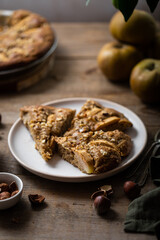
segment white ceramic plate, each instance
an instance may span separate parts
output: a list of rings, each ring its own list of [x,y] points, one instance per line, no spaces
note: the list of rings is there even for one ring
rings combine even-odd
[[[8,142],[10,150],[13,155],[18,162],[25,168],[31,172],[37,175],[48,179],[60,181],[65,182],[85,182],[90,181],[97,180],[109,177],[120,172],[125,169],[132,164],[144,148],[147,140],[147,134],[146,129],[143,123],[137,115],[130,110],[120,105],[110,101],[99,99],[93,99],[106,107],[113,108],[121,112],[133,123],[133,127],[126,133],[131,136],[133,143],[133,148],[131,152],[128,157],[126,157],[118,167],[110,171],[100,174],[96,174],[88,175],[82,172],[77,168],[60,158],[60,156],[56,155],[48,162],[42,159],[41,155],[39,153],[35,148],[35,144],[30,135],[29,132],[19,119],[14,123],[10,130],[8,137]],[[70,98],[68,99],[64,99],[58,100],[51,102],[46,103],[43,105],[50,105],[56,107],[61,107],[74,109],[78,112],[87,99],[88,98]]]

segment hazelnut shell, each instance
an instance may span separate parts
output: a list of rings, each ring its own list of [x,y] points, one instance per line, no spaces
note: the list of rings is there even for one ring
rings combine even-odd
[[[141,190],[140,186],[136,183],[132,181],[126,181],[124,184],[124,191],[128,198],[132,200],[136,198],[140,195]]]
[[[94,207],[99,215],[105,214],[110,208],[111,204],[110,198],[109,200],[106,196],[102,195],[100,195],[98,196],[94,199]]]

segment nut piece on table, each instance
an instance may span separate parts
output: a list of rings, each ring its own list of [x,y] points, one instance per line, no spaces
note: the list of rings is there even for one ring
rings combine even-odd
[[[44,201],[45,199],[45,197],[41,195],[37,194],[30,194],[28,195],[29,201],[30,201],[32,205],[37,206],[41,205]]]
[[[136,183],[132,181],[126,181],[124,184],[124,191],[128,198],[132,200],[138,197],[139,197],[141,191],[141,187]]]
[[[111,185],[104,185],[99,188],[99,189],[104,192],[107,197],[110,198],[113,194],[113,190]]]
[[[113,194],[113,190],[111,185],[104,185],[100,187],[98,191],[94,192],[91,196],[91,200],[92,198],[94,200],[97,196],[101,196],[102,195],[108,197],[106,198],[110,198]]]
[[[101,196],[97,196],[94,200],[94,205],[95,209],[99,215],[105,214],[110,208],[111,204],[111,203],[110,199],[103,195],[99,195]]]
[[[110,208],[111,204],[111,202],[110,198],[113,193],[113,190],[111,185],[104,185],[100,187],[98,191],[94,192],[91,196],[91,199],[94,200],[94,207],[97,213],[97,214],[101,215],[106,213]]]

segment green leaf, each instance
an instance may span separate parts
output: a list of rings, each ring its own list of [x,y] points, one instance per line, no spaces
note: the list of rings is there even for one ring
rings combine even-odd
[[[138,2],[138,0],[112,0],[113,5],[122,12],[122,13],[124,17],[126,22],[129,19],[133,12]],[[151,1],[153,0],[149,0]]]
[[[155,9],[159,1],[160,0],[146,0],[151,12],[154,12]]]

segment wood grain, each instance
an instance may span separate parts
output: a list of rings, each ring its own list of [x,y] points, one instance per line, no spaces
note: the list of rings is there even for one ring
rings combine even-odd
[[[1,211],[0,218],[0,239],[5,240],[11,239],[26,240],[53,239],[58,240],[63,239],[67,240],[72,239],[77,240],[84,239],[101,240],[99,239],[115,240],[119,239],[128,240],[153,240],[157,238],[153,235],[141,234],[128,234],[123,231],[123,224],[128,206],[130,202],[125,196],[123,192],[123,187],[125,172],[111,178],[89,183],[65,183],[47,180],[32,174],[19,165],[11,154],[8,147],[7,142],[8,133],[11,126],[19,115],[19,108],[24,105],[41,103],[68,97],[93,97],[105,99],[113,101],[123,105],[135,112],[142,120],[147,127],[148,135],[148,146],[153,140],[153,136],[160,126],[160,112],[159,106],[151,106],[143,104],[131,91],[128,83],[124,84],[114,84],[105,79],[98,68],[96,58],[98,52],[102,45],[111,40],[107,24],[102,23],[79,23],[75,24],[67,23],[54,23],[53,26],[56,30],[59,41],[55,64],[49,76],[32,87],[18,93],[0,93],[0,112],[2,115],[2,124],[0,128],[0,171],[13,172],[22,178],[24,185],[23,199],[14,207],[5,211]],[[102,217],[98,216],[94,211],[90,197],[93,192],[99,187],[105,184],[112,184],[114,192],[111,209],[106,216]],[[28,193],[39,193],[46,197],[44,207],[37,209],[32,208],[28,200]],[[141,193],[149,191],[155,187],[149,178]]]

